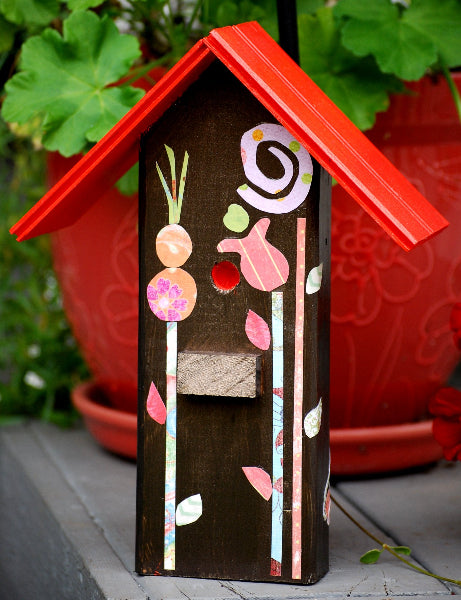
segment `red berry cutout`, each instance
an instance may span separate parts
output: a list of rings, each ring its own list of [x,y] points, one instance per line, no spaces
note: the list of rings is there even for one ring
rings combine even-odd
[[[236,266],[231,261],[222,261],[215,264],[211,272],[212,279],[215,286],[219,291],[226,292],[233,290],[240,282],[240,275]]]

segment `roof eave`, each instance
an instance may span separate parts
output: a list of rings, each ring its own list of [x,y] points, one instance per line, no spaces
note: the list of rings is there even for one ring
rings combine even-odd
[[[201,40],[170,70],[162,78],[102,139],[37,202],[10,230],[21,241],[66,227],[74,223],[138,160],[139,142],[142,133],[148,129],[211,63],[216,58]]]

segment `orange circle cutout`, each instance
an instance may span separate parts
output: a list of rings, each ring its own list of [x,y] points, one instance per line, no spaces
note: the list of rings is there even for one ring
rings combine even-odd
[[[156,251],[160,260],[165,266],[170,268],[179,267],[185,263],[189,257],[192,251],[192,242],[190,236],[184,228],[178,224],[169,224],[161,229],[158,234],[156,240]]]

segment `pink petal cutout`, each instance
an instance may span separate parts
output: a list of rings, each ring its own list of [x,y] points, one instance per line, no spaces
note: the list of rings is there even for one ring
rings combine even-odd
[[[261,468],[257,467],[242,467],[243,471],[251,485],[257,490],[265,500],[269,500],[272,494],[272,485],[271,478],[268,473]]]
[[[164,424],[166,420],[166,408],[154,383],[152,381],[150,387],[146,404],[147,411],[151,418],[160,424]]]
[[[269,327],[265,320],[257,314],[249,309],[245,325],[245,329],[248,339],[258,348],[262,350],[266,350],[270,347],[271,336]]]

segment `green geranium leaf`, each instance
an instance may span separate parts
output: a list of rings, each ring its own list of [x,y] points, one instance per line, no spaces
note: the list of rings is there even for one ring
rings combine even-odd
[[[217,23],[219,27],[225,26],[237,23],[238,21],[239,10],[236,2],[226,1],[221,3],[216,13],[216,17]]]
[[[278,38],[277,10],[275,0],[204,0],[202,3],[202,21],[211,27],[216,26],[226,26],[253,20],[257,20],[269,34],[276,39]],[[316,0],[302,0],[302,2],[311,2]]]
[[[98,6],[104,2],[104,0],[67,0],[67,5],[70,10],[84,10],[88,8],[92,8]]]
[[[342,31],[343,45],[359,56],[373,55],[384,73],[391,73],[404,80],[416,80],[423,76],[427,69],[437,63],[440,58],[450,66],[461,65],[461,4],[456,0],[413,0],[407,9],[392,3],[388,0],[375,0],[367,5],[365,10],[362,0],[340,0],[333,10],[336,16],[345,19]]]
[[[418,31],[423,35],[431,39],[441,57],[448,67],[456,67],[461,65],[461,3],[457,0],[412,0],[408,9],[404,12],[403,21],[410,23],[414,30]]]
[[[256,3],[249,0],[241,0],[236,2],[229,0],[220,3],[216,11],[216,21],[219,26],[225,26],[240,23],[246,21],[256,20],[260,22],[265,19],[268,11],[266,6],[267,2],[262,2]]]
[[[297,10],[298,14],[313,14],[320,8],[325,4],[324,0],[298,0],[297,5]]]
[[[53,29],[46,29],[41,35],[30,38],[23,46],[20,70],[5,86],[7,93],[3,106],[2,113],[6,121],[23,124],[37,115],[42,115],[44,132],[43,143],[48,150],[56,150],[66,157],[86,149],[88,143],[99,140],[140,98],[144,92],[130,87],[107,87],[124,76],[132,63],[139,55],[138,42],[134,37],[120,34],[112,21],[105,17],[101,19],[93,12],[75,12],[64,22],[63,36]]]
[[[300,47],[300,62],[303,69],[343,112],[362,130],[372,128],[376,113],[387,109],[389,102],[388,92],[401,90],[395,78],[385,75],[379,71],[373,59],[357,57],[341,45],[340,32],[331,9],[323,7],[314,15],[301,15],[298,19]]]
[[[379,559],[383,550],[381,549],[372,549],[360,557],[360,562],[364,563],[365,564],[375,564]]]
[[[12,24],[7,21],[0,15],[0,53],[8,52],[12,46],[14,42],[14,38],[16,29]]]
[[[131,195],[135,194],[138,190],[139,176],[139,163],[136,163],[133,167],[126,172],[118,181],[116,184],[116,186],[119,192],[125,195]]]
[[[395,547],[391,547],[394,551],[400,554],[407,555],[405,556],[410,556],[411,554],[411,550],[409,547],[405,546],[397,546]]]
[[[7,20],[18,25],[30,24],[35,25],[46,25],[59,15],[59,4],[58,0],[0,0],[0,11]]]
[[[391,2],[391,0],[373,0],[373,2],[368,2],[365,6],[362,0],[338,0],[333,10],[336,17],[349,17],[354,19],[375,21],[384,20],[392,18],[399,13],[399,7]]]
[[[405,80],[415,80],[423,76],[428,66],[435,63],[437,59],[437,51],[435,46],[428,36],[414,28],[411,21],[402,17],[408,13],[386,0],[376,0],[369,6],[370,10],[363,10],[363,4],[358,0],[342,0],[335,6],[335,15],[349,17],[342,28],[342,41],[344,46],[359,56],[373,55],[382,71],[386,73],[392,73]],[[361,14],[358,9],[361,3],[362,9]]]

